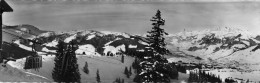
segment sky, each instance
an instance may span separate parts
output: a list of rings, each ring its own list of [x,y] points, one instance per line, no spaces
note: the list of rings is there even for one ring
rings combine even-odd
[[[162,18],[166,19],[165,26],[161,26],[169,33],[172,34],[177,33],[184,30],[190,31],[197,30],[209,29],[219,27],[234,27],[243,28],[253,33],[260,33],[260,2],[256,0],[250,0],[246,1],[242,0],[5,0],[10,4],[14,10],[14,12],[8,13],[4,13],[3,18],[3,22],[5,25],[9,25],[28,24],[33,25],[43,30],[60,31],[83,30],[101,30],[121,32],[125,32],[133,34],[143,34],[150,30],[151,30],[152,26],[150,20],[156,13],[159,8],[162,14]]]

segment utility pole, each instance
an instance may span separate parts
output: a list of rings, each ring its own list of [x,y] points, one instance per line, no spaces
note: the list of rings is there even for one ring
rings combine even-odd
[[[1,36],[0,37],[0,63],[4,62],[3,61],[2,52],[2,44],[3,43],[2,39],[3,41],[2,36],[3,36],[2,31],[2,25],[3,27],[2,21],[3,21],[2,17],[4,12],[13,12],[13,9],[7,4],[5,0],[1,0],[0,3],[0,9],[1,15],[0,13],[1,17],[0,15],[1,22],[0,20],[1,24],[0,33]]]

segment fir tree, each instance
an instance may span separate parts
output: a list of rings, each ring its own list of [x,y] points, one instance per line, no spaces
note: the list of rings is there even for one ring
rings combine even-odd
[[[120,81],[118,77],[115,82],[118,83],[120,83]]]
[[[121,80],[120,78],[115,78],[117,79],[113,82],[116,83],[124,83],[124,79]]]
[[[61,82],[62,80],[61,74],[62,72],[61,68],[62,66],[62,61],[64,53],[64,48],[65,46],[64,45],[65,43],[61,41],[59,41],[56,47],[58,48],[56,52],[57,52],[56,55],[55,60],[54,58],[55,63],[53,64],[55,64],[52,74],[52,76],[55,82]]]
[[[159,82],[170,82],[170,79],[168,75],[163,72],[159,71],[163,68],[160,68],[162,64],[159,63],[154,59],[148,56],[147,57],[143,57],[145,58],[140,62],[140,69],[139,69],[140,71],[134,79],[134,82],[139,82],[137,83],[143,82],[147,83],[148,82],[156,82],[154,83]]]
[[[162,27],[165,23],[165,20],[161,18],[161,14],[160,10],[157,10],[157,12],[155,16],[151,18],[152,24],[153,26],[151,31],[148,31],[148,35],[147,36],[149,40],[150,38],[150,46],[154,48],[154,50],[160,54],[162,54],[162,55],[170,53],[166,48],[165,45],[166,47],[166,43],[163,41],[165,40],[164,35],[168,35],[169,34],[165,32],[164,29],[161,28],[161,25]]]
[[[178,81],[178,77],[179,75],[174,63],[170,63],[172,64],[167,64],[166,67],[166,72],[168,72],[168,76],[169,75],[171,79],[177,79]]]
[[[124,73],[127,77],[128,79],[130,77],[129,72],[127,67],[125,67],[125,69]]]
[[[101,82],[99,72],[98,68],[96,74],[97,75],[96,80],[98,83],[100,83]]]
[[[124,74],[127,74],[128,72],[127,66],[126,68],[125,66]]]
[[[121,79],[119,77],[118,79],[118,83],[121,83]]]
[[[124,63],[124,55],[122,55],[121,60],[122,63]]]
[[[247,83],[249,83],[250,82],[248,78],[246,82]]]
[[[132,64],[133,69],[137,69],[138,62],[136,57],[134,61]]]
[[[121,83],[121,79],[119,77],[118,79],[118,83]]]
[[[129,70],[129,74],[131,77],[132,73],[132,67],[130,65]]]
[[[85,62],[85,67],[84,65],[83,71],[87,74],[89,74],[88,64],[89,63]]]
[[[120,83],[120,78],[117,78],[115,82],[116,83]]]
[[[138,53],[138,55],[139,61],[136,63],[136,61],[132,64],[133,68],[137,71],[137,74],[134,79],[134,82],[143,83],[143,82],[147,83],[152,82],[156,83],[158,82],[162,82],[166,83],[170,82],[170,77],[175,78],[176,76],[178,77],[176,73],[178,73],[176,70],[176,69],[177,68],[169,66],[168,60],[164,57],[162,56],[169,53],[170,53],[166,48],[166,43],[163,41],[165,40],[164,35],[169,35],[160,27],[164,25],[165,21],[165,20],[161,18],[161,12],[158,10],[155,16],[151,18],[152,24],[153,26],[151,31],[148,31],[147,39],[149,40],[149,46],[144,48],[145,52],[141,53]],[[171,74],[174,74],[174,76],[171,76]],[[174,69],[174,68],[175,68],[175,72]]]
[[[121,83],[124,83],[124,79],[122,79]]]
[[[52,74],[53,76],[54,81],[57,82],[80,82],[80,75],[78,67],[77,60],[75,52],[76,47],[75,49],[74,46],[75,48],[74,44],[75,45],[74,43],[70,43],[70,46],[69,44],[66,50],[66,52],[64,52],[64,45],[65,43],[61,41],[60,41],[58,45],[57,44],[58,48],[57,53],[55,60],[55,66]]]
[[[215,76],[217,75],[207,73],[204,71],[199,70],[199,71],[195,73],[196,72],[190,72],[190,75],[188,79],[188,82],[197,82],[202,83],[206,82],[204,83],[211,82],[209,83],[213,82],[211,83],[217,83],[215,82],[219,83],[223,82],[222,81],[219,76]],[[225,81],[228,82],[226,81],[230,81],[226,79]]]
[[[65,64],[63,70],[64,68],[64,72],[63,74],[65,82],[80,82],[80,75],[78,67],[77,60],[75,52],[77,48],[77,47],[74,42],[70,42],[69,46],[67,50],[66,56],[65,57],[65,61],[67,62],[63,62],[67,64]]]

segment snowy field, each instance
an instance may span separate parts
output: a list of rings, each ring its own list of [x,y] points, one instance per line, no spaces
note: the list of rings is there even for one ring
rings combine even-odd
[[[128,79],[124,73],[123,75],[125,67],[129,68],[134,60],[134,58],[132,57],[125,56],[125,62],[121,64],[121,56],[115,57],[100,56],[96,56],[92,55],[93,56],[87,55],[83,56],[81,55],[77,55],[80,73],[81,75],[81,82],[87,83],[91,83],[96,82],[96,72],[98,68],[99,70],[100,77],[102,83],[112,83],[117,78],[124,79],[126,83],[132,83],[135,76],[134,70],[132,68],[132,72],[133,74]],[[33,69],[25,70],[23,69],[25,61],[25,59],[20,59],[15,62],[9,61],[6,68],[2,67],[0,67],[1,71],[0,72],[0,81],[3,82],[53,82],[52,76],[52,72],[54,65],[54,60],[55,56],[53,55],[44,56],[46,55],[43,56],[43,67],[38,70],[40,71],[36,71]],[[187,83],[189,76],[188,74],[180,73],[179,74],[178,80],[176,79],[172,79],[171,82],[174,83]],[[88,62],[89,74],[85,74],[83,71],[83,66],[84,68],[86,60]]]
[[[112,83],[116,78],[120,78],[123,79],[128,82],[132,82],[135,75],[133,70],[133,73],[130,78],[128,78],[123,74],[125,67],[130,67],[134,59],[134,58],[126,56],[125,58],[125,62],[121,64],[121,56],[115,57],[111,57],[101,56],[103,57],[97,56],[83,56],[79,55],[77,56],[78,60],[79,68],[81,76],[81,82],[88,82],[93,83],[91,82],[96,82],[96,73],[97,69],[99,69],[101,81],[104,83]],[[52,76],[52,72],[54,65],[54,58],[56,57],[48,55],[50,56],[43,56],[43,67],[39,69],[39,72],[34,70],[35,69],[24,70],[23,68],[25,60],[26,59],[20,59],[15,62],[8,62],[8,67],[6,68],[1,67],[0,78],[1,81],[6,82],[33,82],[37,81],[38,82],[51,82],[53,81]],[[83,71],[83,66],[84,68],[86,60],[88,62],[89,70],[90,74],[85,74]],[[8,78],[13,78],[11,79],[6,79]]]

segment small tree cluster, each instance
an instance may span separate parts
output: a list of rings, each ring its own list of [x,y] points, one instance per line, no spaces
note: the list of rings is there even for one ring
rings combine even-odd
[[[125,66],[124,74],[128,77],[126,78],[130,78],[131,74],[132,76],[132,70],[130,66],[129,69],[126,67]]]
[[[185,66],[183,66],[179,64],[179,65],[176,66],[176,67],[179,72],[186,73],[186,69]]]
[[[177,69],[174,63],[170,63],[166,65],[166,67],[168,74],[169,75],[171,79],[178,79],[179,74],[178,73]]]
[[[116,83],[124,83],[124,79],[116,78],[117,79],[113,82]]]
[[[139,62],[138,58],[135,58],[134,62],[132,64],[133,69],[135,69],[135,71],[133,72],[137,73],[137,69],[139,69],[139,65],[140,61]]]
[[[225,81],[227,83],[232,83],[237,82],[231,78],[226,78]]]
[[[198,72],[190,72],[188,80],[190,82],[201,82],[199,83],[206,82],[216,82],[221,83],[222,81],[219,76],[217,76],[213,74],[207,73],[204,71],[199,70]]]

